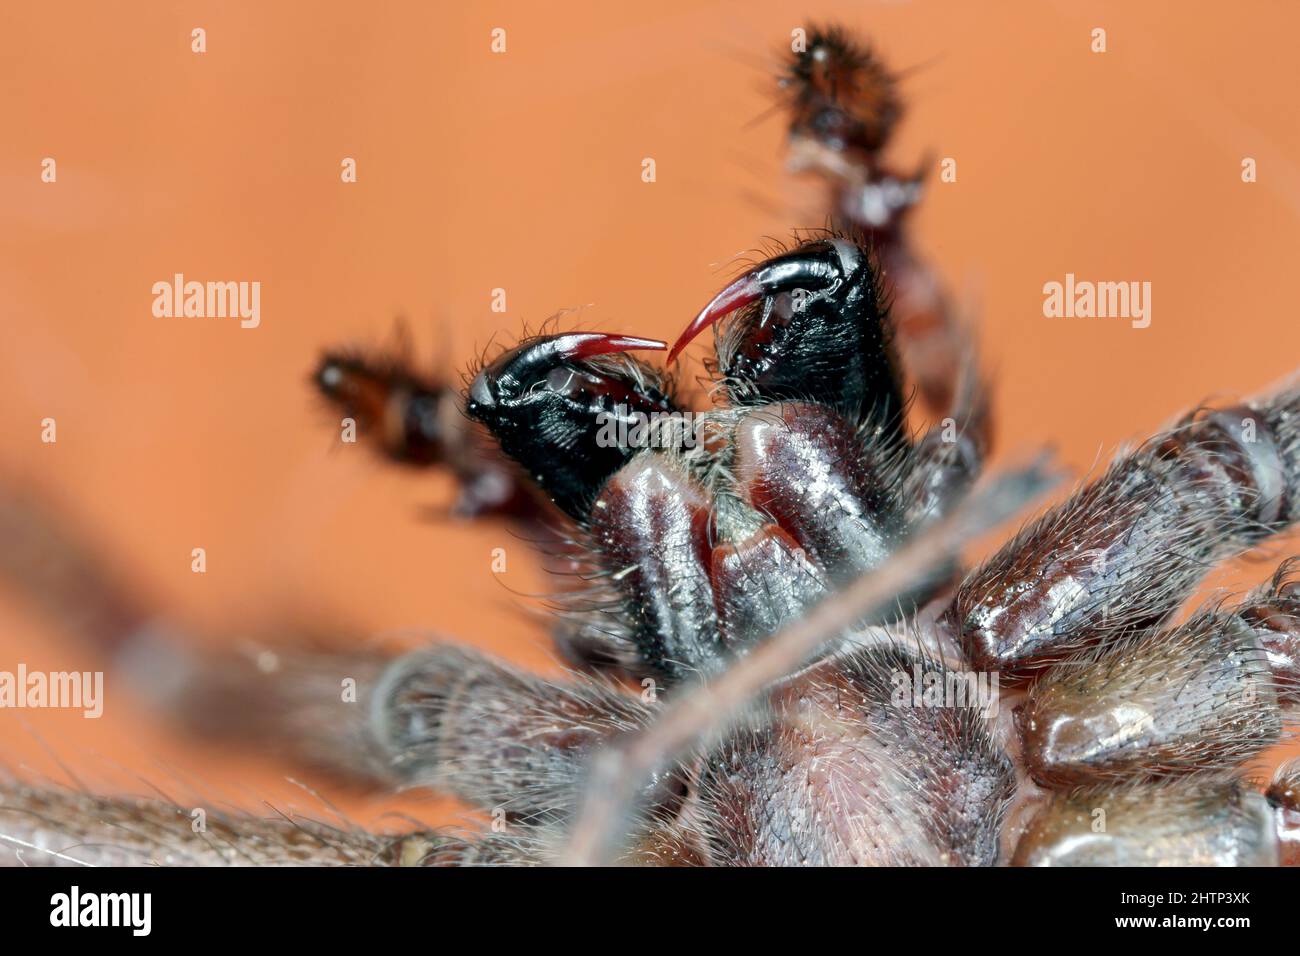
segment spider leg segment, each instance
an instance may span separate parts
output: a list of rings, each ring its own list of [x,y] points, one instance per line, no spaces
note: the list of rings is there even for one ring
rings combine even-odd
[[[71,524],[60,520],[48,503],[18,487],[0,485],[0,577],[45,614],[52,624],[76,640],[107,671],[106,682],[120,687],[164,717],[196,735],[257,746],[351,780],[373,784],[391,779],[377,754],[367,724],[358,707],[342,700],[342,682],[352,680],[361,696],[391,659],[378,651],[327,649],[301,621],[270,629],[240,649],[216,651],[199,636],[159,616],[146,598],[125,585],[108,561]]]
[[[834,228],[857,232],[877,257],[881,271],[892,291],[891,310],[900,353],[926,407],[936,414],[954,414],[961,404],[960,381],[970,343],[936,274],[913,250],[907,223],[908,215],[923,195],[928,159],[914,174],[892,171],[884,157],[903,111],[897,79],[871,50],[837,27],[813,27],[809,32],[806,48],[793,54],[778,84],[789,106],[787,167],[793,172],[811,172],[831,186]]]
[[[562,819],[570,813],[584,778],[586,762],[592,751],[618,734],[644,725],[650,706],[607,681],[579,675],[567,683],[548,682],[465,649],[445,646],[411,654],[391,667],[371,700],[376,739],[390,757],[395,776],[406,785],[428,786],[470,802],[512,823],[541,825]],[[652,806],[664,808],[679,802],[678,781],[670,775],[655,781],[646,797]]]
[[[1300,758],[1295,758],[1278,768],[1265,794],[1274,815],[1276,830],[1278,834],[1280,863],[1285,866],[1300,866]]]
[[[148,605],[120,580],[120,572],[88,543],[73,521],[65,519],[55,507],[32,489],[0,479],[0,578],[39,612],[51,619],[63,632],[100,655],[112,656],[149,620]]]
[[[905,503],[904,525],[914,528],[921,527],[948,512],[970,488],[981,474],[988,449],[986,443],[979,438],[941,424],[924,434],[913,449],[906,474],[902,498]]]
[[[64,788],[36,788],[7,780],[0,784],[0,862],[6,865],[57,866],[134,866],[138,865],[215,866],[372,865],[411,857],[411,846],[427,847],[433,844],[432,836],[382,838],[348,826],[336,827],[303,818],[285,816],[257,817],[201,807],[184,807],[155,799],[103,798]]]
[[[1215,775],[1193,775],[1154,783],[1139,783],[1108,789],[1079,788],[1053,795],[1031,822],[1011,861],[1012,865],[1063,866],[1274,866],[1280,861],[1274,814],[1266,798],[1233,779]]]
[[[378,358],[349,351],[327,351],[321,358],[311,378],[318,391],[340,414],[354,422],[357,436],[387,460],[411,467],[447,466],[459,482],[459,492],[452,512],[463,517],[497,511],[517,518],[532,517],[539,502],[520,486],[505,463],[485,444],[465,418],[459,389],[413,370],[402,356]]]
[[[733,470],[737,487],[752,507],[774,520],[835,582],[842,582],[882,563],[896,547],[904,531],[899,494],[899,457],[863,439],[860,433],[827,406],[806,402],[783,402],[746,411],[738,421],[733,435],[734,453]]]
[[[1020,761],[1035,783],[1057,793],[1047,797],[1020,836],[1012,863],[1044,865],[1300,865],[1300,802],[1296,800],[1297,761],[1281,767],[1264,797],[1249,790],[1232,773],[1281,738],[1288,710],[1300,702],[1300,685],[1295,679],[1300,658],[1300,614],[1288,560],[1271,580],[1236,605],[1203,609],[1175,628],[1130,631],[1042,670],[1014,713]]]
[[[804,48],[792,55],[778,82],[790,105],[790,139],[823,150],[828,159],[835,154],[848,155],[853,162],[869,162],[884,148],[903,113],[903,104],[897,93],[896,79],[870,49],[856,42],[845,29],[837,26],[812,26]]]
[[[1240,408],[1198,414],[1115,462],[1104,475],[1037,520],[964,581],[952,604],[949,620],[973,666],[1020,676],[1073,652],[1114,640],[1131,629],[1153,627],[1175,610],[1216,562],[1293,523],[1300,512],[1300,390],[1293,389]]]
[[[973,667],[1002,670],[1005,679],[1034,679],[1015,715],[1015,750],[1026,775],[1049,792],[1021,835],[1011,862],[1042,865],[1294,863],[1295,823],[1287,774],[1281,772],[1266,801],[1231,776],[1231,771],[1281,739],[1287,711],[1299,701],[1300,620],[1288,561],[1273,579],[1237,604],[1204,609],[1174,628],[1166,622],[1214,563],[1293,523],[1300,514],[1300,392],[1290,389],[1249,405],[1217,411],[1201,410],[1117,462],[1100,478],[1036,521],[962,584],[946,616]]]
[[[1049,668],[1029,691],[1027,700],[1016,716],[1022,739],[1021,751],[1029,772],[1040,784],[1054,788],[1152,776],[1178,775],[1204,769],[1227,770],[1261,753],[1281,738],[1284,705],[1300,702],[1300,686],[1290,682],[1300,661],[1295,655],[1300,637],[1300,601],[1274,584],[1234,607],[1201,611],[1179,627],[1151,632],[1136,632]]]
[[[361,435],[371,440],[391,461],[414,465],[427,465],[443,461],[448,457],[448,411],[455,413],[456,391],[410,371],[396,363],[380,363],[355,354],[327,351],[321,358],[312,379],[321,394],[347,416],[357,421]]]
[[[200,739],[219,740],[276,755],[350,783],[373,787],[390,787],[395,779],[385,754],[377,746],[367,711],[357,702],[369,700],[380,677],[391,664],[392,656],[378,651],[314,650],[279,646],[226,653],[194,652],[182,637],[165,629],[143,631],[116,661],[115,673],[125,679],[138,697]]]
[[[342,818],[333,824],[297,814],[275,813],[265,816],[228,812],[204,806],[183,806],[156,798],[103,798],[64,788],[34,788],[19,782],[0,781],[0,865],[45,866],[318,866],[438,866],[535,865],[545,861],[546,844],[528,831],[474,834],[450,828],[386,834],[367,831]]]

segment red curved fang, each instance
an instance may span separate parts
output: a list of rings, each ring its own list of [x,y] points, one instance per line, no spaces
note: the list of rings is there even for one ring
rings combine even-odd
[[[575,333],[563,336],[555,342],[556,354],[561,358],[567,360],[584,359],[604,355],[636,350],[663,350],[668,346],[664,341],[616,334],[589,332],[587,333]]]
[[[757,300],[764,295],[763,284],[758,278],[755,270],[738,278],[716,295],[678,338],[669,353],[667,361],[671,364],[683,349],[701,332],[732,312]]]

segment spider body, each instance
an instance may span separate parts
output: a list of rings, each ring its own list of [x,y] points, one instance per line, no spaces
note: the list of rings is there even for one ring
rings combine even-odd
[[[942,578],[921,583],[884,619],[863,619],[761,695],[743,720],[646,781],[623,856],[629,862],[716,864],[1268,863],[1293,861],[1298,817],[1294,765],[1282,769],[1266,796],[1251,792],[1231,771],[1280,739],[1285,708],[1298,702],[1300,618],[1288,567],[1238,605],[1208,609],[1175,628],[1165,623],[1211,561],[1286,525],[1300,478],[1292,458],[1300,436],[1300,392],[1286,391],[1225,413],[1201,412],[1144,445],[1027,528],[953,591]],[[525,437],[504,447],[574,521],[591,550],[594,593],[574,596],[574,621],[618,663],[556,684],[466,651],[442,647],[390,661],[286,655],[263,695],[256,732],[292,739],[301,755],[351,774],[444,790],[503,815],[513,830],[472,839],[423,832],[391,844],[365,834],[344,835],[328,853],[299,832],[274,855],[274,828],[249,828],[260,861],[294,862],[471,863],[543,863],[573,816],[594,752],[655,722],[657,702],[629,692],[621,677],[652,673],[670,700],[680,684],[723,671],[853,577],[886,562],[900,541],[935,519],[927,440],[902,444],[858,395],[809,390],[859,414],[855,423],[825,401],[789,399],[734,376],[728,387],[746,401],[710,414],[713,440],[687,448],[672,442],[626,445],[597,458],[600,414],[617,407],[678,408],[664,376],[626,353],[658,342],[584,332],[531,338],[483,368],[467,390],[466,409],[493,433]],[[166,808],[101,804],[17,788],[4,805],[37,816],[18,838],[44,849],[120,819],[162,841]],[[339,667],[363,675],[366,706],[315,718],[320,733],[304,740],[317,682]],[[1010,722],[996,720],[997,698],[951,697],[952,675],[989,664],[1020,688]],[[781,267],[805,275],[802,258],[825,262],[826,239],[781,255]],[[1219,422],[1250,415],[1268,447],[1255,451]],[[763,329],[742,315],[719,338],[736,349]],[[214,667],[194,676],[190,696],[232,679]],[[878,281],[854,256],[834,251],[855,268],[841,283]],[[766,311],[789,290],[767,285],[749,306]],[[856,322],[853,296],[845,296],[844,323]],[[984,641],[989,622],[1009,640]],[[1091,830],[1094,810],[1112,822]]]

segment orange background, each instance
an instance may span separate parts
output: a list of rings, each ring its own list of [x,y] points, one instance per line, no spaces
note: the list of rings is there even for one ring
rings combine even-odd
[[[902,84],[909,111],[891,154],[908,170],[925,154],[958,160],[958,182],[932,185],[916,218],[917,243],[978,322],[996,381],[1001,453],[1025,452],[1048,442],[1080,474],[1121,441],[1142,437],[1198,399],[1257,391],[1300,365],[1293,285],[1300,238],[1300,126],[1294,121],[1300,12],[1284,3],[1236,3],[1228,14],[1195,12],[1184,3],[893,3],[671,2],[641,4],[214,2],[119,4],[45,2],[0,11],[0,219],[0,472],[43,486],[159,607],[200,631],[234,635],[287,608],[366,634],[439,633],[538,667],[552,666],[543,629],[526,621],[527,594],[547,589],[525,547],[502,525],[429,523],[420,510],[450,501],[446,477],[384,469],[360,446],[344,446],[304,381],[322,345],[381,342],[400,313],[412,319],[420,352],[452,374],[488,343],[568,307],[581,326],[671,338],[727,276],[731,257],[791,228],[824,223],[817,189],[782,172],[782,126],[769,77],[794,27],[833,18],[870,37],[894,69],[917,67]],[[137,777],[182,772],[241,795],[246,806],[304,802],[276,762],[200,748],[112,692],[101,721],[57,712],[0,713],[0,758],[51,771],[50,749],[90,781],[140,791]],[[1142,331],[1121,320],[1043,318],[1042,285],[1065,276],[1152,282],[1153,323]],[[153,318],[151,285],[178,272],[193,280],[261,280],[262,327],[243,331],[234,319]],[[12,593],[0,592],[0,668],[75,669],[90,662]],[[330,793],[365,821],[393,804],[377,798]],[[1223,579],[1236,587],[1264,578],[1272,565],[1253,564]],[[490,550],[503,545],[513,558],[504,577],[489,572]],[[40,443],[40,419],[57,418],[58,444]],[[190,573],[190,550],[207,548],[209,572]],[[1108,53],[1089,52],[1094,26],[1108,30]],[[507,29],[507,53],[490,53],[491,28]],[[342,158],[357,159],[359,182],[340,182]],[[207,53],[190,52],[191,28],[207,29]],[[1259,182],[1241,183],[1244,156],[1258,160]],[[426,820],[443,819],[446,803],[417,803]],[[58,183],[39,181],[45,156],[57,160]],[[493,288],[507,289],[507,313],[489,311]],[[657,183],[641,182],[642,158],[657,160]]]

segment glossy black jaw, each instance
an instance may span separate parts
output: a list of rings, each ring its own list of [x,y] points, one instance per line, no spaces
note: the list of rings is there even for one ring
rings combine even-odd
[[[505,454],[522,466],[558,507],[580,522],[585,522],[592,502],[605,481],[628,461],[637,450],[608,437],[628,432],[617,428],[619,419],[676,411],[659,375],[620,353],[642,349],[664,349],[665,342],[599,333],[571,333],[533,338],[506,352],[478,373],[467,391],[466,412],[490,431]]]
[[[901,438],[903,403],[900,372],[892,344],[886,308],[882,305],[879,281],[866,250],[845,238],[810,241],[793,251],[765,261],[730,284],[706,306],[673,346],[670,361],[698,333],[736,312],[718,341],[719,370],[726,376],[732,402],[747,404],[788,400],[813,401],[830,406],[854,422],[870,422]]]

